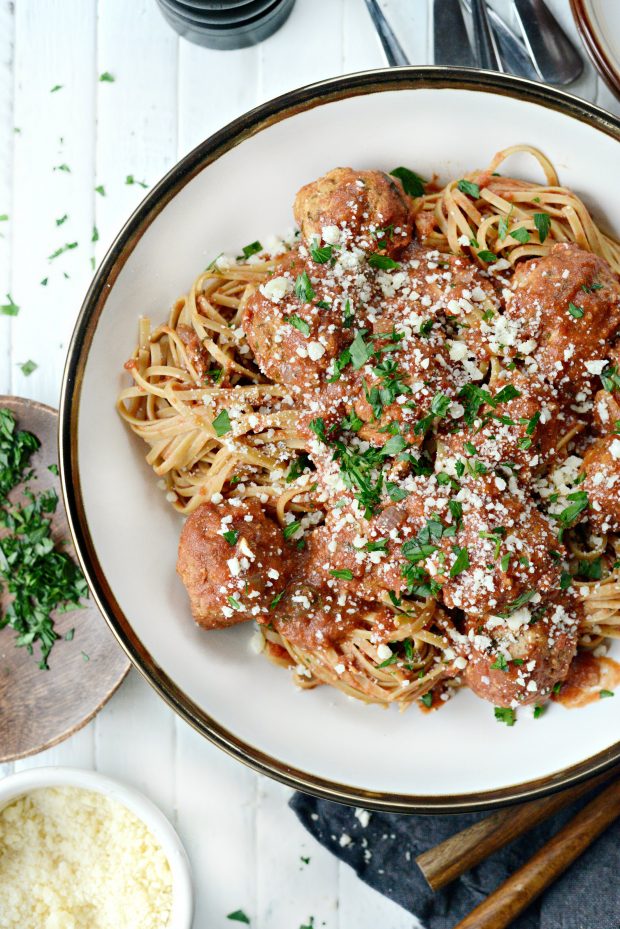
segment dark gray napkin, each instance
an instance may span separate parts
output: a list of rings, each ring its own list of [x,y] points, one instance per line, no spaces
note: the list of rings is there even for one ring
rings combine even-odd
[[[438,893],[431,892],[414,860],[417,855],[488,814],[481,813],[435,816],[365,813],[346,806],[296,793],[289,803],[302,823],[317,840],[354,869],[361,879],[417,916],[426,929],[451,929],[492,891],[516,870],[590,799],[588,795],[518,839]],[[512,929],[620,929],[620,823],[616,822],[578,859],[548,891],[514,922]]]

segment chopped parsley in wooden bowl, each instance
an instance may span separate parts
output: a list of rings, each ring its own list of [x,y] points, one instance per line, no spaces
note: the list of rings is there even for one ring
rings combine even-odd
[[[130,665],[94,604],[88,598],[88,588],[73,551],[61,496],[57,459],[57,412],[46,405],[13,397],[0,397],[0,763],[37,752],[66,738],[93,717],[124,678]]]

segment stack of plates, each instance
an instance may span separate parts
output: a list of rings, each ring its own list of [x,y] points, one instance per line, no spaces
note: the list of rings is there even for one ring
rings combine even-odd
[[[296,0],[157,0],[164,18],[178,33],[193,42],[216,49],[235,49],[255,44],[265,39],[279,28],[286,20]]]

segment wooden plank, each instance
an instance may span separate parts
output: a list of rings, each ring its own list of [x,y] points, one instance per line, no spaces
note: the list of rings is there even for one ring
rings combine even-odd
[[[100,259],[126,219],[144,197],[146,190],[141,185],[152,186],[176,162],[177,140],[177,89],[178,37],[166,23],[152,0],[102,0],[99,4],[96,81],[97,116],[96,178],[88,194],[94,202],[99,240],[96,244],[96,257]],[[106,73],[112,76],[113,81],[101,81],[100,76]],[[94,187],[103,187],[105,195],[95,192]]]
[[[92,87],[96,19],[94,4],[76,0],[49,0],[42,16],[39,4],[15,4],[15,86],[14,121],[21,131],[15,138],[13,217],[13,298],[21,305],[21,312],[13,327],[13,362],[20,363],[33,359],[40,366],[28,379],[14,367],[12,385],[15,391],[56,405],[67,343],[90,273],[90,240],[93,222],[92,202],[94,102]],[[57,250],[75,242],[77,246],[50,258]],[[67,219],[59,226],[55,221],[66,215]],[[48,286],[41,286],[40,280],[48,278]]]
[[[332,929],[340,925],[344,929],[356,924],[343,922],[338,910],[338,861],[310,837],[287,805],[291,790],[266,778],[261,778],[259,784],[256,827],[256,858],[258,895],[256,914],[256,929],[274,929],[278,927],[296,927],[312,924],[311,916],[316,927],[325,926]],[[307,864],[302,858],[310,858]]]
[[[256,843],[255,832],[257,775],[213,746],[177,718],[176,813],[179,830],[187,846],[195,875],[204,875],[205,881],[197,880],[195,926],[225,926],[227,914],[242,909],[253,921],[256,910]],[[257,47],[228,52],[211,51],[180,39],[179,50],[178,104],[178,153],[180,157],[219,128],[256,104],[259,52]]]
[[[174,714],[137,671],[132,670],[120,688],[97,718],[95,730],[95,767],[103,773],[135,786],[156,802],[170,818],[174,818],[175,746]]]
[[[12,289],[11,270],[11,254],[13,221],[12,196],[13,153],[14,141],[13,108],[13,55],[14,33],[14,5],[8,0],[1,0],[0,5],[0,216],[9,216],[8,220],[0,220],[0,305],[7,302],[7,294]],[[12,320],[9,316],[0,316],[0,393],[11,393],[11,342]]]
[[[260,74],[259,97],[265,100],[300,86],[322,80],[342,72],[343,50],[343,9],[341,3],[335,3],[331,0],[314,0],[310,3],[298,0],[285,26],[259,46],[260,54]]]
[[[342,69],[344,73],[356,72],[385,66],[386,60],[378,38],[364,4],[358,0],[344,0],[343,5],[342,45],[343,51]]]
[[[255,825],[257,776],[249,769],[227,756],[181,720],[176,719],[176,823],[191,860],[197,890],[195,927],[225,925],[227,914],[241,910],[254,920],[256,894],[255,853]]]
[[[179,138],[178,153],[180,157],[225,124],[255,106],[258,101],[257,90],[259,59],[259,46],[232,51],[220,51],[208,50],[182,39],[179,48]]]

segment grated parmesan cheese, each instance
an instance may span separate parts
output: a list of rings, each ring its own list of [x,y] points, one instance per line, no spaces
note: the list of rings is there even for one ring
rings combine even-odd
[[[172,903],[172,876],[167,858],[148,827],[134,814],[121,804],[99,793],[79,788],[63,787],[36,790],[8,804],[0,813],[0,926],[5,929],[163,929],[168,925]]]

